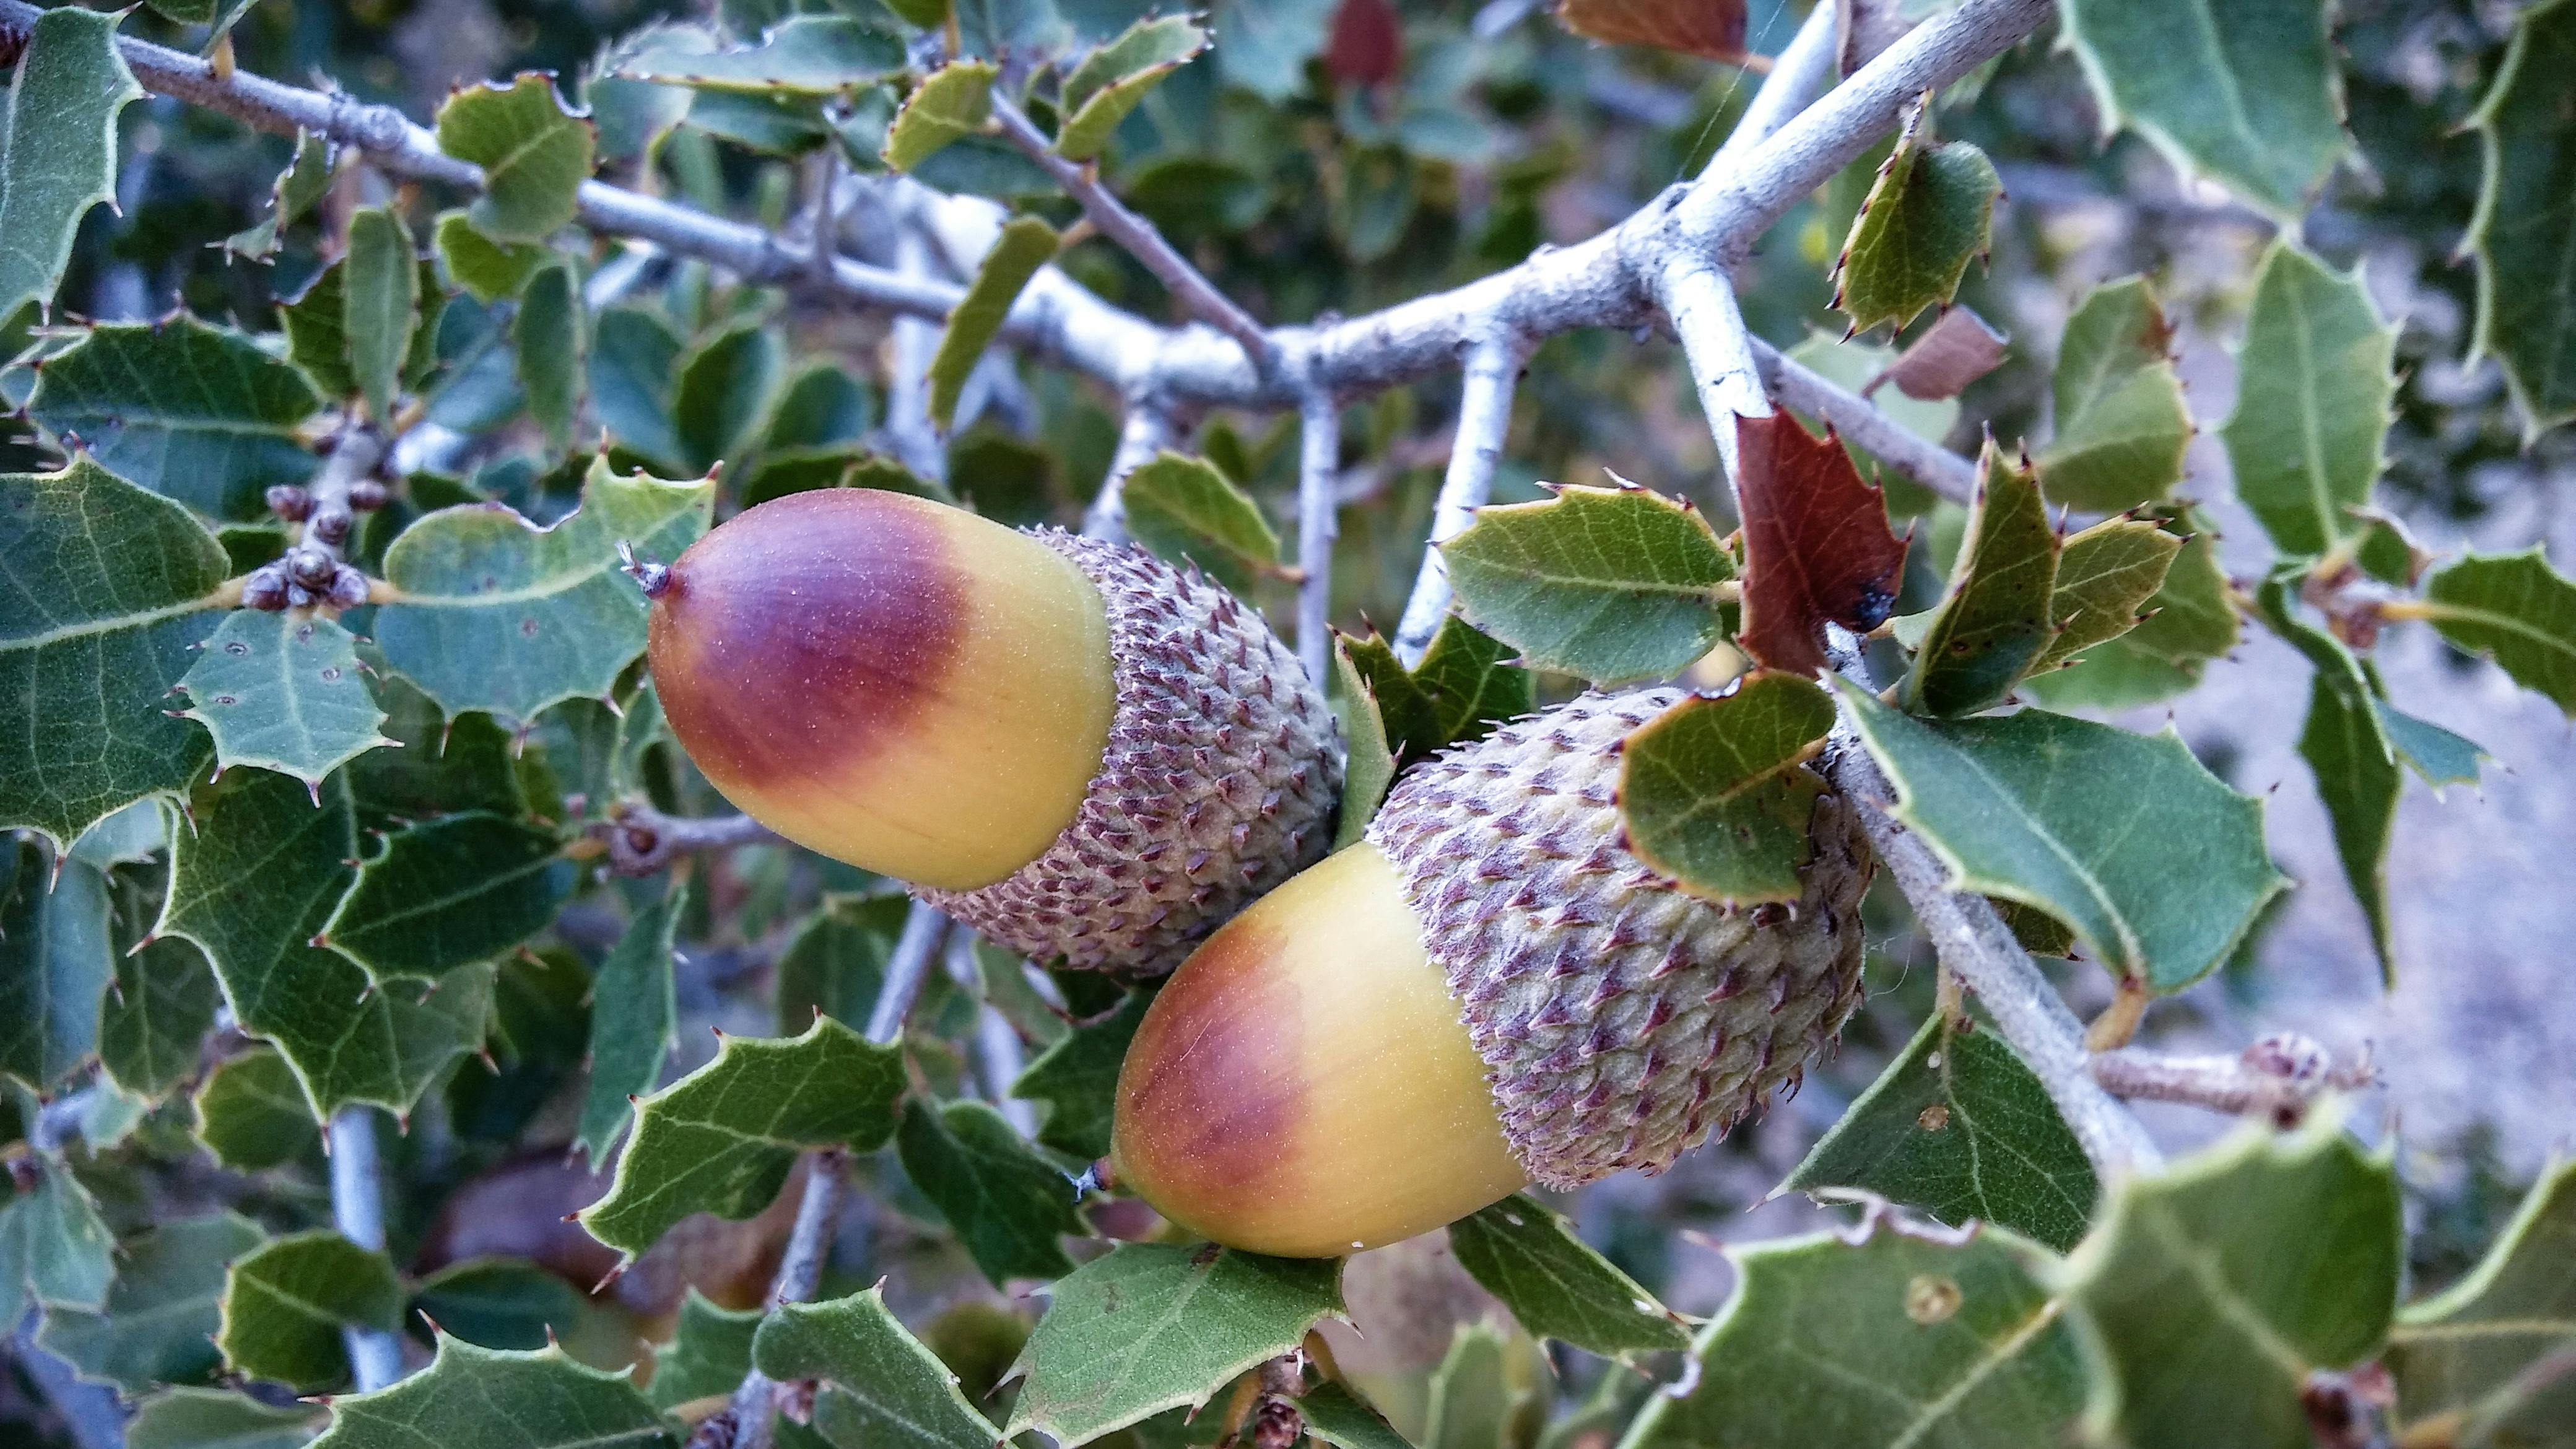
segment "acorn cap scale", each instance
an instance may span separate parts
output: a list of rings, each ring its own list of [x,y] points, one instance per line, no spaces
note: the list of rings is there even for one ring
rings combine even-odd
[[[1652,1172],[1756,1110],[1827,1044],[1861,999],[1860,903],[1872,866],[1856,810],[1832,792],[1817,798],[1798,903],[1732,910],[1687,894],[1625,848],[1615,799],[1619,741],[1680,697],[1662,689],[1621,696],[1587,695],[1428,761],[1398,782],[1364,839],[1262,899],[1211,938],[1154,1000],[1127,1054],[1117,1092],[1112,1163],[1120,1179],[1175,1221],[1231,1246],[1287,1255],[1328,1255],[1400,1240],[1462,1217],[1532,1180],[1565,1189],[1631,1166]]]

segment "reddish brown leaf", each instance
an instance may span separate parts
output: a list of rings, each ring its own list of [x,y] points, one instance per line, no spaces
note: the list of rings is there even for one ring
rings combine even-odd
[[[1866,397],[1884,382],[1893,382],[1902,393],[1922,401],[1952,398],[2002,362],[2008,339],[1966,306],[1952,306],[1916,338],[1879,378],[1872,380],[1862,391]]]
[[[1568,30],[1590,39],[1615,44],[1647,45],[1740,64],[1748,60],[1745,45],[1747,21],[1745,0],[1560,0],[1558,16]]]
[[[1402,72],[1404,49],[1400,21],[1391,0],[1342,0],[1335,14],[1324,59],[1327,71],[1343,83],[1364,86],[1394,81]]]
[[[1765,418],[1739,418],[1739,500],[1743,522],[1742,626],[1737,641],[1755,660],[1771,668],[1812,676],[1824,668],[1823,630],[1831,622],[1862,633],[1878,627],[1893,607],[1907,543],[1892,533],[1881,492],[1864,481],[1831,428],[1819,439],[1784,412]]]

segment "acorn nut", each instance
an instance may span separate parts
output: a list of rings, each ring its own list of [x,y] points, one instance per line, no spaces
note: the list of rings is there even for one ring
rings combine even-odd
[[[748,510],[706,534],[654,579],[647,657],[664,712],[688,755],[728,800],[786,837],[834,858],[913,883],[919,897],[1013,950],[1082,967],[1159,975],[1237,909],[1322,854],[1343,768],[1337,725],[1322,696],[1255,613],[1218,586],[1131,549],[1051,530],[1017,532],[954,507],[882,490],[831,489],[792,494]]]
[[[1633,1166],[1652,1173],[1760,1108],[1830,1042],[1862,998],[1860,902],[1874,864],[1856,809],[1834,792],[1817,798],[1799,901],[1736,909],[1689,895],[1626,848],[1616,801],[1620,741],[1681,697],[1674,689],[1578,698],[1440,755],[1401,778],[1360,842],[1287,882],[1215,933],[1156,996],[1131,1043],[1117,1086],[1111,1167],[1116,1182],[1186,1228],[1230,1246],[1287,1256],[1331,1256],[1402,1240],[1465,1216],[1532,1181],[1567,1189]]]

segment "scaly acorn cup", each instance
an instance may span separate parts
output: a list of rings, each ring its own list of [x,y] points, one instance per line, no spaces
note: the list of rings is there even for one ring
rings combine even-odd
[[[1017,532],[953,507],[880,490],[828,489],[790,495],[747,510],[694,542],[653,586],[648,658],[664,712],[688,756],[731,802],[791,840],[838,859],[912,883],[921,898],[1015,951],[1080,967],[1157,975],[1248,900],[1315,860],[1325,847],[1343,768],[1337,726],[1324,699],[1254,611],[1214,584],[1138,551],[1052,530]]]
[[[1615,795],[1620,741],[1681,697],[1663,690],[1582,697],[1430,760],[1398,782],[1361,843],[1335,854],[1265,897],[1212,936],[1158,994],[1136,1033],[1118,1080],[1111,1168],[1116,1181],[1183,1226],[1230,1246],[1282,1255],[1329,1256],[1401,1240],[1457,1219],[1532,1181],[1569,1189],[1631,1166],[1652,1172],[1759,1108],[1831,1040],[1862,998],[1860,901],[1874,864],[1856,810],[1837,793],[1817,798],[1799,901],[1738,910],[1687,894],[1625,847]]]

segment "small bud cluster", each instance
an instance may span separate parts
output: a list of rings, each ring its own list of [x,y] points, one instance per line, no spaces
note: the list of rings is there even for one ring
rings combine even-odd
[[[370,585],[362,571],[342,561],[339,553],[354,531],[357,513],[381,509],[390,498],[384,482],[368,477],[352,484],[335,496],[318,497],[302,485],[283,484],[270,487],[264,496],[271,511],[287,522],[301,525],[301,537],[281,557],[253,571],[243,582],[242,606],[267,611],[324,606],[341,611],[365,603]]]

